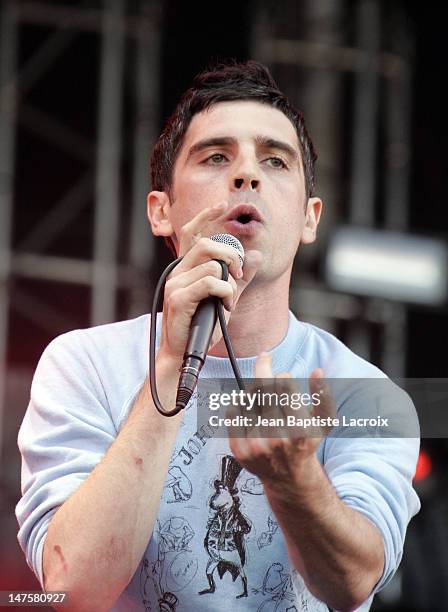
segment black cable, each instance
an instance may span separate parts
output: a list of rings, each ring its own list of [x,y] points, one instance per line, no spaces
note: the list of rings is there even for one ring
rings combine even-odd
[[[150,329],[149,354],[149,374],[151,394],[155,405],[158,412],[164,416],[173,416],[179,412],[176,408],[172,411],[165,411],[159,399],[157,391],[155,366],[156,336],[157,314],[157,309],[161,294],[161,290],[165,283],[165,280],[168,275],[180,262],[183,258],[179,258],[169,264],[160,277],[156,286],[153,301],[151,314]]]
[[[149,350],[149,373],[151,394],[156,408],[161,415],[169,417],[177,415],[182,408],[177,406],[170,411],[165,410],[160,401],[157,391],[155,363],[156,357],[156,337],[157,309],[160,301],[161,291],[164,286],[166,278],[171,272],[180,262],[184,258],[181,257],[170,263],[159,278],[154,295],[151,314]],[[232,367],[239,387],[243,391],[245,388],[228,333],[222,300],[217,297],[216,304],[218,316],[224,340]],[[224,262],[217,260],[220,264],[222,269],[222,280],[228,280],[228,267]]]
[[[227,328],[222,300],[218,299],[217,304],[218,317],[223,335],[223,337],[231,364],[240,390],[245,390],[245,386],[239,369],[228,332]],[[223,261],[218,260],[221,265],[222,271],[222,280],[228,280],[228,267]]]

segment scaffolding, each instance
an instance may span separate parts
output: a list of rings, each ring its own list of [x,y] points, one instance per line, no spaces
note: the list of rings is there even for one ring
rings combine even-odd
[[[125,0],[104,0],[99,8],[92,8],[86,3],[75,6],[37,2],[19,2],[8,0],[2,3],[1,13],[0,86],[0,457],[2,450],[6,387],[10,280],[13,276],[85,285],[91,288],[91,325],[115,321],[117,289],[124,286],[130,295],[129,316],[148,307],[148,298],[142,298],[140,276],[148,269],[153,257],[153,244],[143,221],[148,183],[147,158],[156,134],[159,119],[160,3],[156,0],[134,3],[132,15],[127,14]],[[98,135],[95,149],[68,125],[25,102],[21,107],[21,120],[26,126],[62,150],[88,163],[88,170],[62,196],[14,249],[12,241],[14,164],[17,127],[17,100],[42,79],[51,67],[67,50],[80,32],[91,32],[100,38],[98,109]],[[117,264],[118,243],[123,237],[119,228],[120,184],[120,163],[122,152],[122,126],[125,53],[131,47],[136,66],[132,80],[135,104],[134,110],[132,188],[132,220],[129,231],[129,255],[126,265]],[[94,247],[91,261],[44,254],[45,246],[60,232],[68,227],[85,206],[94,189]],[[41,26],[47,37],[22,66],[18,66],[18,42],[21,29],[27,25]],[[55,314],[44,307],[25,308],[27,315],[43,325]],[[15,296],[20,301],[20,291]]]
[[[344,32],[347,28],[347,4],[339,0],[303,0],[300,4],[290,0],[282,4],[282,13],[289,16],[288,21],[279,18],[273,5],[259,0],[252,45],[252,56],[270,66],[274,74],[282,75],[286,92],[295,105],[303,110],[319,155],[318,193],[327,204],[319,232],[319,244],[325,244],[327,236],[336,223],[406,232],[408,226],[411,113],[411,71],[412,37],[404,12],[404,3],[393,3],[386,14],[377,0],[360,0],[353,6],[354,44],[348,46]],[[382,329],[384,341],[380,365],[391,377],[404,377],[406,364],[406,306],[377,298],[366,299],[336,293],[319,283],[305,270],[298,287],[296,278],[292,280],[291,306],[300,316],[334,332],[337,321],[351,321],[345,341],[353,350],[368,360],[372,360],[372,339],[368,327],[373,325]],[[345,147],[342,143],[342,105],[349,103],[353,108],[349,129],[349,141],[345,145],[350,151],[350,186],[346,212],[337,211],[344,189],[340,178],[347,174],[341,166],[339,153]],[[379,173],[383,178],[384,220],[380,221],[377,209]],[[344,96],[342,81],[348,76],[353,84],[353,93]],[[386,22],[393,24],[393,34],[384,47]],[[321,246],[313,246],[311,256],[322,258]],[[384,137],[384,149],[380,148],[379,135],[381,129]],[[378,112],[382,102],[384,109],[381,125]],[[310,258],[305,251],[301,250],[300,258]]]
[[[148,311],[149,296],[142,280],[155,259],[155,247],[143,219],[148,182],[148,152],[157,135],[160,111],[161,19],[162,0],[140,1],[132,4],[132,14],[125,0],[103,0],[97,9],[87,2],[75,6],[46,2],[5,0],[1,7],[0,92],[0,457],[2,443],[8,337],[9,289],[12,277],[28,278],[81,285],[91,288],[90,324],[95,325],[116,320],[118,290],[125,289],[129,297],[128,317]],[[401,13],[401,3],[389,9],[397,25],[394,38],[387,52],[379,47],[380,32],[383,27],[380,4],[374,0],[356,2],[356,42],[349,47],[340,29],[348,7],[341,1],[286,0],[281,11],[294,16],[299,10],[301,19],[281,21],[271,3],[260,0],[255,5],[251,36],[252,57],[268,64],[275,74],[286,68],[301,71],[307,119],[318,145],[320,160],[319,184],[321,193],[330,203],[322,237],[335,222],[337,199],[342,192],[337,154],[341,147],[341,129],[334,121],[334,104],[341,104],[343,78],[349,74],[354,81],[351,127],[351,190],[345,223],[379,227],[375,214],[378,114],[381,81],[386,103],[385,143],[388,154],[383,165],[385,209],[384,229],[406,230],[408,213],[410,102],[409,38]],[[29,129],[86,164],[87,170],[71,185],[13,249],[12,241],[14,164],[17,128],[17,93],[22,96],[20,122]],[[302,316],[332,331],[337,320],[354,318],[349,344],[368,358],[371,349],[366,325],[373,322],[384,327],[383,367],[394,377],[404,373],[406,307],[377,300],[361,301],[356,297],[334,293],[306,273],[299,287],[292,285],[291,304]],[[90,32],[99,39],[99,80],[97,114],[98,133],[95,146],[63,122],[22,99],[44,77],[55,62],[68,51],[79,32]],[[125,263],[118,263],[117,254],[124,231],[119,227],[121,160],[123,153],[122,123],[125,77],[134,94],[131,179],[132,209],[128,233],[129,249]],[[44,248],[82,212],[93,192],[94,240],[91,260],[47,254]],[[26,25],[40,26],[47,36],[22,66],[18,67],[18,42],[21,31]],[[21,292],[16,290],[17,308],[43,326],[49,319],[62,321],[64,314],[46,306],[30,307]],[[289,97],[301,107],[296,81],[285,73],[280,82]],[[126,55],[132,47],[134,71],[125,75]],[[313,256],[322,257],[319,246]]]

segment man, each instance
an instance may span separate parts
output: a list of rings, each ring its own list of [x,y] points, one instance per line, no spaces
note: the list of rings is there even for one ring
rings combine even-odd
[[[46,590],[68,591],[71,610],[225,610],[229,605],[236,610],[368,610],[373,594],[390,580],[400,561],[407,524],[420,506],[411,485],[418,452],[417,439],[325,437],[275,438],[236,437],[226,440],[214,436],[213,428],[197,427],[195,403],[173,418],[160,417],[154,406],[147,381],[148,317],[65,334],[51,343],[42,356],[33,382],[31,401],[18,438],[23,458],[23,496],[18,505],[19,539],[30,563]],[[183,258],[165,285],[163,316],[158,322],[157,385],[164,407],[174,407],[178,374],[192,317],[199,302],[210,294],[223,299],[233,345],[243,376],[277,380],[279,385],[291,383],[289,377],[309,379],[310,392],[323,390],[322,377],[381,378],[384,374],[357,356],[330,334],[297,320],[287,309],[292,264],[298,247],[314,241],[322,207],[321,201],[313,196],[315,155],[301,115],[294,110],[264,67],[254,61],[241,65],[222,66],[198,76],[170,119],[152,154],[153,191],[148,195],[148,215],[154,235],[163,236]],[[217,328],[202,375],[209,378],[233,376],[222,338]],[[235,249],[208,238],[219,231],[235,235],[245,247],[244,268]],[[229,281],[222,280],[219,259],[229,265]],[[331,408],[327,394],[322,413]]]

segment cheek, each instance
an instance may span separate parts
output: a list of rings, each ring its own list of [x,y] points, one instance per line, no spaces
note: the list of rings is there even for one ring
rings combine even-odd
[[[172,205],[171,214],[171,222],[175,235],[178,236],[181,228],[199,214],[204,209],[227,199],[226,191],[222,187],[222,182],[209,177],[207,181],[202,177],[192,176],[177,182],[173,191],[175,200]]]
[[[303,227],[305,222],[304,203],[303,197],[297,189],[290,186],[285,186],[279,190],[279,200],[281,207],[281,220],[284,225],[289,227],[291,231],[300,231]]]
[[[225,182],[222,177],[214,176],[196,175],[188,177],[178,183],[175,194],[176,198],[176,202],[180,203],[186,219],[190,218],[206,207],[214,205],[223,199],[222,194],[224,190]]]

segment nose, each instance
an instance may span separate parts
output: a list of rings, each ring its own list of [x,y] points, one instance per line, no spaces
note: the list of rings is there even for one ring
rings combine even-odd
[[[258,189],[259,184],[259,180],[254,178],[245,177],[241,177],[239,178],[235,178],[234,181],[234,186],[236,190],[241,190],[245,188],[249,188],[253,191],[257,191]]]
[[[246,158],[241,160],[239,164],[235,164],[235,166],[232,170],[231,181],[231,189],[234,191],[241,191],[245,190],[256,191],[260,190],[260,178],[256,161]]]

